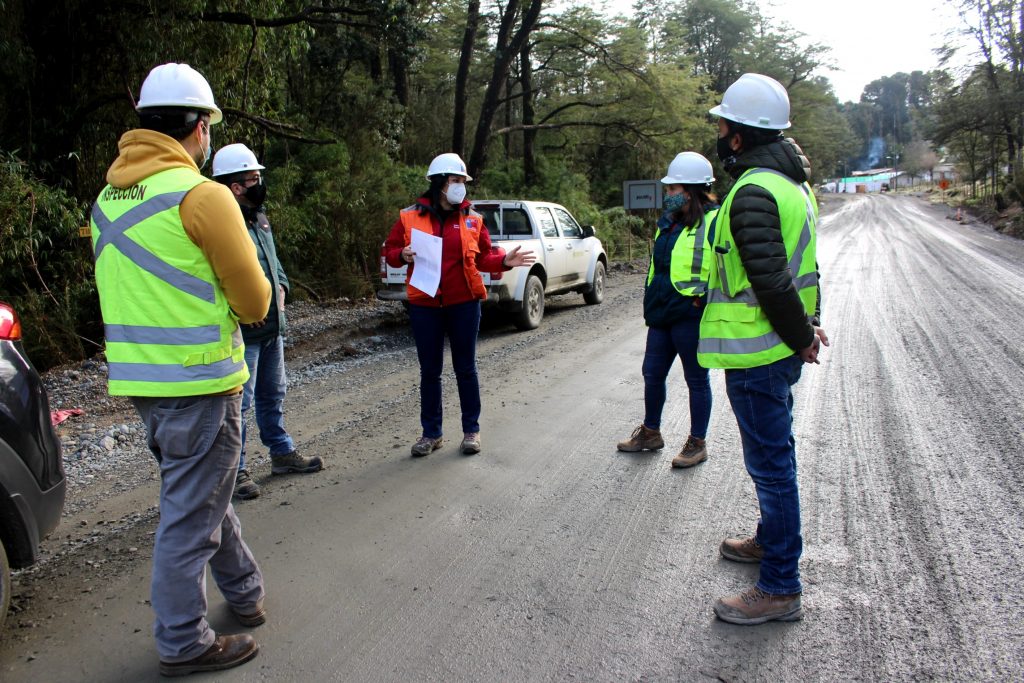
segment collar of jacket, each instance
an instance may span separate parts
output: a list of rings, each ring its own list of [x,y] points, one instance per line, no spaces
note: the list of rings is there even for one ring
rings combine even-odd
[[[754,147],[741,153],[735,164],[729,167],[728,172],[734,178],[738,178],[750,168],[766,168],[781,172],[799,183],[806,182],[810,176],[810,165],[797,143],[791,138],[785,138]]]

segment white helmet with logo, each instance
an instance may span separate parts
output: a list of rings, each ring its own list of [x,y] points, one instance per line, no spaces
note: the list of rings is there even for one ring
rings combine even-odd
[[[667,175],[660,180],[664,184],[709,184],[715,181],[711,163],[699,153],[689,151],[678,154],[668,166]]]
[[[261,170],[266,168],[259,164],[255,155],[247,146],[241,143],[234,143],[221,148],[215,155],[213,159],[213,177],[254,170]]]
[[[218,124],[223,118],[222,112],[216,104],[209,84],[201,74],[186,64],[169,63],[154,67],[146,78],[142,85],[136,110],[157,107],[179,107],[210,112],[210,124]]]
[[[711,114],[734,122],[761,129],[778,130],[789,128],[790,103],[786,89],[777,80],[761,74],[748,73],[743,75],[728,88],[723,96],[721,104],[711,109]]]
[[[463,176],[467,182],[473,179],[468,175],[465,163],[457,153],[443,153],[434,158],[430,164],[426,176],[428,179],[432,176],[437,175],[456,175]]]

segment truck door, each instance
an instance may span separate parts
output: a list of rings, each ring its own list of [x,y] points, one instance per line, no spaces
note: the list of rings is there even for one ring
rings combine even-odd
[[[589,260],[586,251],[582,228],[567,211],[560,207],[552,207],[552,211],[557,220],[560,232],[560,243],[559,248],[565,255],[565,283],[575,283],[582,282],[586,277]]]
[[[544,206],[534,207],[534,211],[541,234],[544,252],[543,257],[547,274],[548,289],[560,287],[569,281],[566,274],[568,266],[568,254],[563,241],[559,236],[557,224],[549,208]]]

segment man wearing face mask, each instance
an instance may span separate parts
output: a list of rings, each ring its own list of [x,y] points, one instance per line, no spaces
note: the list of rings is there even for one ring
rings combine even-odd
[[[481,452],[479,417],[481,406],[476,360],[476,344],[481,312],[481,301],[488,296],[481,277],[481,272],[498,272],[535,262],[534,252],[516,247],[510,252],[491,253],[490,237],[481,215],[472,211],[466,197],[466,182],[471,180],[464,162],[456,153],[438,155],[431,163],[426,175],[431,184],[414,205],[402,210],[385,243],[385,259],[394,269],[408,265],[407,284],[416,262],[416,254],[410,245],[413,231],[418,230],[442,239],[439,289],[432,296],[408,284],[409,315],[421,369],[421,417],[422,435],[411,448],[413,457],[428,455],[442,446],[442,407],[441,376],[445,336],[449,341],[460,400],[463,438],[460,447],[463,454],[471,455]]]
[[[245,542],[231,503],[231,492],[241,445],[240,409],[243,383],[249,378],[239,324],[265,319],[272,293],[237,205],[228,189],[203,177],[198,170],[210,159],[211,127],[223,119],[206,79],[186,64],[157,65],[143,82],[138,103],[139,128],[125,133],[91,216],[96,279],[105,330],[109,394],[130,397],[147,428],[148,443],[160,466],[160,518],[154,544],[151,602],[155,615],[154,630],[162,675],[175,676],[234,667],[255,657],[259,648],[250,635],[216,635],[206,620],[206,564],[239,624],[252,627],[265,622],[263,576]]]
[[[272,286],[272,301],[267,315],[263,320],[241,326],[245,346],[245,360],[251,375],[243,390],[242,406],[242,448],[234,490],[235,499],[249,499],[257,497],[261,491],[246,469],[246,415],[250,407],[255,406],[255,417],[261,440],[271,453],[271,474],[313,473],[323,469],[320,456],[306,457],[296,453],[293,441],[284,426],[283,402],[286,394],[286,380],[283,350],[283,334],[285,330],[285,297],[290,284],[277,256],[273,234],[263,206],[267,188],[261,172],[265,167],[259,164],[253,152],[242,143],[234,143],[221,148],[213,158],[213,177],[231,190],[240,207],[264,274]]]
[[[753,536],[724,539],[719,554],[730,561],[760,565],[757,584],[745,591],[716,600],[713,608],[719,619],[736,624],[758,624],[773,620],[790,621],[802,618],[799,560],[802,552],[801,524],[792,407],[792,386],[799,380],[804,363],[817,363],[821,347],[829,342],[820,324],[820,292],[816,258],[817,204],[809,185],[809,162],[795,142],[780,132],[790,126],[790,105],[787,90],[776,80],[760,74],[745,74],[725,91],[720,105],[709,111],[718,118],[718,153],[729,173],[737,180],[719,209],[712,245],[715,260],[710,275],[707,305],[701,321],[697,360],[707,368],[724,368],[727,392],[739,426],[746,469],[754,484],[761,516]]]

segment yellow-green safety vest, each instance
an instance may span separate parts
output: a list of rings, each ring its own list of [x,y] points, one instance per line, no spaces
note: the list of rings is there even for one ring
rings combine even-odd
[[[718,210],[715,209],[704,214],[698,225],[683,229],[673,248],[671,256],[669,277],[676,291],[683,296],[703,296],[706,292],[711,268],[709,259],[706,255],[712,252],[707,238],[708,227],[714,220]],[[648,287],[654,278],[654,256],[652,252],[647,281]],[[654,241],[656,242],[661,232],[659,227],[655,233]]]
[[[161,171],[128,188],[105,187],[92,209],[91,226],[95,271],[105,329],[109,394],[122,396],[167,397],[218,394],[242,385],[249,378],[240,328],[209,262],[185,232],[178,211],[186,193],[207,179],[187,167]]]
[[[813,194],[806,183],[800,184],[780,172],[765,168],[752,168],[740,177],[720,207],[713,243],[714,264],[711,270],[708,295],[700,326],[698,362],[706,368],[742,369],[766,365],[790,356],[794,352],[775,331],[757,300],[732,237],[729,215],[733,199],[740,188],[747,185],[758,185],[771,193],[778,207],[781,229],[789,266],[795,286],[809,318],[814,315],[817,303],[816,232],[818,208]]]

